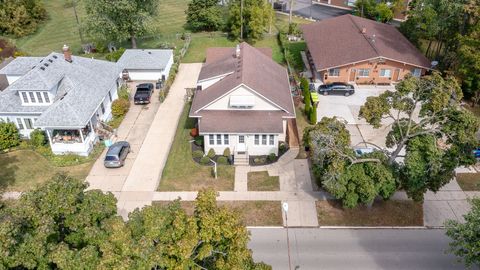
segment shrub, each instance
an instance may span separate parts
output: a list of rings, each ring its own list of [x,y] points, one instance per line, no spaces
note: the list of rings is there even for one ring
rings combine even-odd
[[[261,165],[261,164],[265,164],[267,160],[267,158],[263,157],[256,157],[258,158],[254,158],[254,164]]]
[[[228,164],[228,160],[227,157],[221,156],[219,158],[218,156],[217,163],[221,165],[226,165]]]
[[[125,48],[120,48],[117,50],[109,53],[105,56],[106,60],[113,62],[117,62],[123,54],[125,52]]]
[[[123,85],[123,87],[122,85],[118,91],[119,100],[120,99],[129,100],[129,98],[130,96],[128,87],[125,85]]]
[[[317,123],[317,110],[316,106],[312,106],[312,107],[310,111],[310,122],[313,126],[314,125]]]
[[[30,133],[30,145],[31,145],[36,148],[40,147],[41,146],[46,145],[47,141],[46,139],[45,132],[39,129],[36,129]]]
[[[275,161],[277,157],[275,153],[271,153],[270,155],[269,153],[268,160],[271,162]]]
[[[130,104],[129,101],[128,101],[124,99],[116,99],[112,104],[112,115],[115,117],[119,117],[123,116],[128,112]]]
[[[198,136],[194,138],[194,143],[198,146],[203,146],[204,140],[203,136]]]
[[[216,154],[214,149],[212,147],[208,152],[207,156],[210,158],[214,158]]]
[[[227,147],[224,151],[223,154],[223,156],[227,158],[231,156],[231,153],[230,148]]]
[[[279,150],[282,154],[283,153],[287,150],[287,147],[285,143],[283,142],[281,142],[279,146]]]
[[[200,150],[194,150],[192,154],[193,158],[202,158],[204,156],[204,152]]]
[[[8,149],[15,146],[19,145],[20,141],[20,135],[18,130],[14,123],[6,123],[0,122],[0,150]]]
[[[210,164],[210,159],[206,156],[204,156],[200,159],[200,163],[204,165],[206,165]]]

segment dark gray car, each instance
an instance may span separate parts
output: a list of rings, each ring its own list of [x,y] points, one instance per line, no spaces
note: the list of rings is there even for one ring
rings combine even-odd
[[[104,166],[108,168],[118,168],[123,166],[125,162],[125,160],[127,156],[130,151],[130,145],[128,142],[124,141],[120,141],[115,143],[109,147],[106,155],[104,161]]]
[[[344,83],[336,82],[337,83],[332,83],[328,84],[320,85],[318,89],[318,93],[322,95],[331,95],[329,94],[336,95],[340,95],[349,96],[355,93],[355,89],[353,85]]]

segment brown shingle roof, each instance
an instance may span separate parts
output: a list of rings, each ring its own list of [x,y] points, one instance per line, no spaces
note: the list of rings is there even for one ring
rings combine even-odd
[[[283,123],[282,118],[285,114],[280,111],[268,111],[234,110],[210,110],[206,111],[201,111],[201,117],[199,120],[199,130],[203,133],[283,133]]]
[[[317,70],[322,70],[380,57],[425,68],[430,68],[430,61],[412,44],[393,26],[347,14],[345,15],[302,26],[305,39]],[[366,28],[366,34],[362,33],[362,28]]]
[[[6,75],[2,74],[0,74],[0,91],[2,91],[7,88],[9,84],[7,79]],[[9,57],[0,63],[0,69],[1,69],[6,66],[15,59],[13,57]]]
[[[195,116],[198,114],[200,109],[226,94],[238,86],[243,84],[278,106],[282,110],[291,116],[295,115],[287,71],[284,67],[275,62],[263,52],[251,46],[244,42],[240,44],[241,53],[240,58],[236,58],[232,53],[227,53],[224,59],[218,57],[216,62],[208,61],[202,69],[201,73],[209,73],[214,78],[214,69],[222,71],[222,73],[216,75],[226,74],[220,67],[222,67],[226,70],[233,65],[232,73],[216,83],[201,91],[197,91],[195,94],[190,115]],[[226,51],[222,47],[220,54]],[[234,52],[235,48],[230,50]],[[208,68],[208,71],[203,70]]]

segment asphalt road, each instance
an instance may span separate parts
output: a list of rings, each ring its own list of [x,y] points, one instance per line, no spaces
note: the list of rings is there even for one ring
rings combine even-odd
[[[293,14],[299,15],[303,17],[307,17],[307,18],[311,17],[316,20],[321,20],[338,16],[350,13],[350,11],[321,5],[315,4],[311,5],[311,0],[296,0],[293,6]],[[289,9],[288,5],[287,7],[288,11]]]
[[[365,270],[384,269],[419,269],[424,270],[465,269],[464,265],[458,263],[454,256],[445,252],[448,248],[449,239],[442,230],[410,229],[395,230],[391,229],[362,229],[358,230],[336,229],[289,229],[292,269],[310,270],[317,269],[325,270],[332,269],[338,270],[345,269]],[[256,261],[262,261],[273,266],[273,269],[288,269],[288,253],[286,237],[286,230],[282,228],[252,228],[249,246],[253,251],[253,256]]]

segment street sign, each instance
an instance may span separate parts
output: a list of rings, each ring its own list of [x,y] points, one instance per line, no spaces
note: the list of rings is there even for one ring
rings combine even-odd
[[[288,203],[287,202],[283,202],[282,205],[282,209],[283,207],[284,212],[288,212]]]

